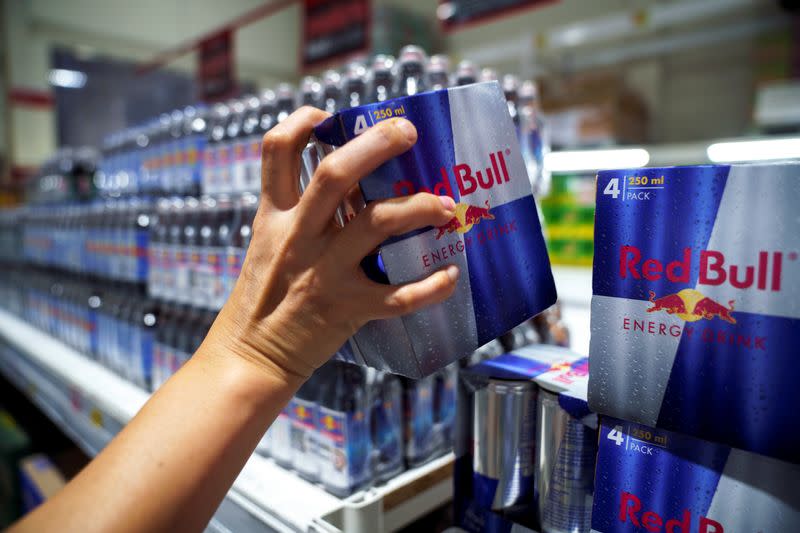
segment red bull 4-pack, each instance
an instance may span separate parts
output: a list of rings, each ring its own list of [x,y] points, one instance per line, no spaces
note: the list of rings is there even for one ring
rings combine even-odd
[[[336,219],[344,223],[370,202],[426,192],[453,197],[457,205],[455,215],[445,226],[424,228],[388,239],[361,264],[368,277],[380,283],[399,284],[420,280],[451,263],[458,266],[461,274],[454,294],[443,303],[397,319],[370,321],[338,352],[340,358],[416,379],[441,369],[554,304],[556,292],[537,211],[517,137],[502,90],[496,81],[428,92],[343,110],[316,126],[312,145],[304,152],[301,185],[308,182],[321,156],[353,139],[378,122],[400,116],[415,124],[419,136],[414,148],[380,166],[360,182],[360,199],[342,207]]]
[[[591,325],[589,404],[598,413],[678,432],[796,463],[800,462],[800,426],[796,421],[800,407],[798,349],[800,338],[800,163],[780,163],[725,166],[702,166],[603,171],[598,173]]]
[[[601,424],[596,471],[596,480],[591,521],[593,533],[632,533],[637,532],[670,533],[724,533],[793,532],[800,531],[800,493],[797,489],[800,466],[742,450],[677,433],[611,418],[604,417]]]

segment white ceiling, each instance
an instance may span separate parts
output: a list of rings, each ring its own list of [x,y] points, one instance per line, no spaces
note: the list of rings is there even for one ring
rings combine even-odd
[[[82,46],[82,50],[129,57],[140,60],[212,31],[229,21],[263,4],[265,0],[139,0],[132,2],[125,0],[30,0],[31,23],[35,34],[62,43]],[[291,5],[271,17],[248,25],[236,33],[235,49],[238,61],[245,70],[258,70],[267,75],[273,74],[278,77],[293,76],[296,70],[299,20],[299,8]]]
[[[31,23],[35,34],[49,40],[78,46],[82,50],[120,56],[138,60],[147,60],[158,52],[202,35],[263,4],[264,0],[110,0],[30,0]],[[517,15],[447,34],[440,41],[445,49],[458,58],[484,52],[495,46],[498,65],[513,66],[526,51],[519,49],[533,48],[536,35],[580,21],[595,20],[617,13],[631,13],[635,10],[655,6],[667,6],[682,3],[719,3],[720,0],[560,0],[536,9],[524,10]],[[299,5],[285,8],[272,16],[244,27],[236,35],[236,56],[240,73],[262,82],[294,79],[298,76],[297,67],[300,14]],[[374,4],[396,5],[424,15],[435,24],[437,0],[373,0]],[[772,0],[728,0],[731,5],[772,6]],[[180,68],[193,69],[194,59],[191,55],[175,63]],[[622,44],[635,47],[636,39],[627,38]],[[503,61],[503,46],[507,47],[510,56],[507,62]],[[738,17],[746,18],[751,11],[740,10]],[[587,52],[594,52],[600,45],[594,42]],[[651,33],[655,36],[663,34],[664,29]],[[674,32],[681,27],[668,29]]]

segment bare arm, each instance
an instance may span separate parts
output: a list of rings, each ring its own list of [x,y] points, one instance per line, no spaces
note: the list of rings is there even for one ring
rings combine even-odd
[[[454,203],[425,194],[373,204],[343,229],[331,224],[335,208],[357,181],[385,161],[407,150],[417,139],[412,125],[401,119],[382,122],[325,159],[301,201],[297,191],[299,156],[313,126],[328,115],[315,109],[302,108],[265,136],[263,147],[262,194],[251,243],[238,284],[196,354],[147,403],[133,420],[64,490],[12,527],[12,531],[199,531],[207,524],[262,435],[302,383],[366,321],[407,313],[450,296],[459,272],[452,267],[413,284],[396,287],[371,283],[359,269],[359,261],[387,237],[424,226],[445,224],[453,215]]]

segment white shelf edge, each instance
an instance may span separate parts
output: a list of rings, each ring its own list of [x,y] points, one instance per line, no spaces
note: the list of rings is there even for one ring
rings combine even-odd
[[[320,487],[308,482],[296,474],[281,467],[272,460],[253,454],[234,483],[233,490],[247,498],[260,508],[275,516],[282,522],[301,531],[307,531],[316,519],[340,510],[344,505],[344,501],[330,494]]]
[[[60,341],[39,330],[4,310],[0,310],[0,335],[19,351],[26,354],[32,361],[61,380],[74,386],[80,390],[103,412],[120,422],[127,423],[139,410],[149,398],[149,394],[108,370]]]
[[[345,499],[340,499],[318,486],[279,466],[271,460],[253,453],[226,497],[269,527],[279,531],[304,531],[325,529],[339,531],[325,519],[349,509],[379,504],[386,495],[421,478],[453,461],[452,452],[417,468],[405,471],[384,484],[363,490]],[[76,388],[105,415],[124,425],[139,411],[149,398],[148,393],[53,337],[0,308],[0,336],[29,359],[29,365],[40,368],[58,380]],[[82,421],[76,416],[65,417],[40,393],[33,398],[37,405],[81,447],[90,455],[95,455],[113,436],[108,431],[92,426],[88,420]],[[392,510],[396,513],[400,509],[407,513],[402,519],[395,516],[386,517],[386,527],[399,527],[446,503],[452,496],[452,477],[448,477]],[[94,446],[85,435],[99,436],[102,431],[101,447]],[[65,397],[54,401],[68,407],[69,400]]]

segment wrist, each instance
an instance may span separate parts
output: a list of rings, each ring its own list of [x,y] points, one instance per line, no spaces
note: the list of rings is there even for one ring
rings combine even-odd
[[[247,405],[259,410],[274,402],[276,392],[288,401],[304,382],[304,378],[284,371],[266,359],[251,357],[232,348],[229,342],[218,342],[209,335],[192,358],[208,372],[214,376],[214,381],[233,398],[238,405]]]
[[[298,388],[313,373],[314,368],[295,358],[288,357],[279,342],[274,342],[279,338],[268,331],[261,331],[260,325],[243,323],[230,315],[225,308],[217,318],[198,352],[224,359],[229,365],[233,360],[237,367],[248,373],[252,373],[271,382],[280,382],[292,388]]]

